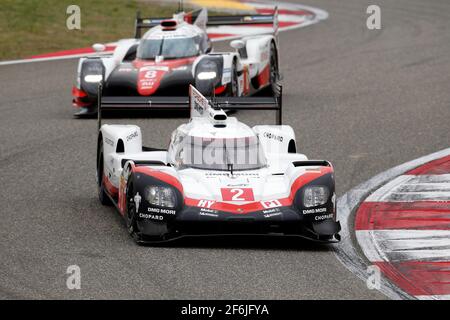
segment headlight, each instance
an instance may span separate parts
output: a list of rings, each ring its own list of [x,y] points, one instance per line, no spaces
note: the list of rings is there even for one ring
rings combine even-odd
[[[97,83],[101,81],[103,77],[101,76],[103,75],[87,75],[84,77],[84,81],[90,83]]]
[[[175,206],[176,198],[174,193],[172,189],[168,187],[158,186],[150,186],[146,188],[146,198],[149,203],[156,206],[174,208]]]
[[[214,71],[204,71],[199,73],[198,72],[197,78],[200,80],[208,80],[215,79],[217,75],[218,74]]]
[[[325,204],[327,202],[329,195],[329,191],[327,187],[323,186],[314,186],[310,187],[307,187],[304,191],[303,205],[308,208],[317,206]]]

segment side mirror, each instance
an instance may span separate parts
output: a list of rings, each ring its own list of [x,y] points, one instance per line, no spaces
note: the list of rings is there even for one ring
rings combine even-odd
[[[105,51],[106,47],[106,46],[102,44],[97,43],[92,46],[92,47],[94,51],[99,53]]]
[[[234,40],[230,42],[230,46],[235,49],[238,50],[243,49],[245,46],[245,42],[242,40]]]

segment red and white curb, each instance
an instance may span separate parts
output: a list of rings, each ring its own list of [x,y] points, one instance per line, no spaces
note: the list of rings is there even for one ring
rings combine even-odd
[[[272,14],[275,6],[278,6],[279,12],[279,31],[285,31],[308,26],[319,22],[328,18],[328,13],[321,9],[303,5],[280,2],[246,1],[241,1],[253,8],[257,13],[264,14]],[[212,42],[229,40],[249,35],[255,34],[268,33],[272,32],[272,24],[268,25],[228,26],[211,27],[207,29]],[[35,62],[50,61],[77,58],[86,56],[96,54],[92,48],[81,48],[56,52],[33,56],[26,59],[5,61],[0,61],[0,65],[8,65]],[[110,53],[116,48],[116,43],[108,43],[105,53]]]
[[[379,267],[383,275],[380,291],[392,298],[441,299],[450,299],[450,148],[409,162],[382,173],[352,190],[338,200],[338,212],[344,223],[345,233],[341,248],[334,248],[338,258],[352,271],[363,279],[367,279],[366,269],[368,265],[375,265]],[[356,237],[356,241],[368,261],[368,263],[358,255],[349,232],[352,227],[351,214],[355,210],[354,226]]]

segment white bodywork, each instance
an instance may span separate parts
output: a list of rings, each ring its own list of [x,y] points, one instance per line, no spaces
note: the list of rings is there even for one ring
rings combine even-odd
[[[225,114],[222,110],[212,109],[205,98],[203,106],[196,104],[197,108],[192,107],[192,117],[189,122],[178,127],[172,134],[170,145],[167,151],[142,151],[142,135],[141,130],[138,126],[130,125],[103,125],[100,130],[104,155],[104,174],[113,186],[119,189],[120,183],[127,180],[130,170],[122,170],[122,159],[137,161],[149,161],[160,162],[159,165],[148,165],[153,169],[173,176],[181,183],[185,197],[198,200],[200,204],[204,202],[205,206],[216,201],[244,204],[248,202],[241,193],[244,189],[251,189],[253,194],[252,201],[269,201],[288,197],[290,192],[292,183],[301,175],[315,167],[296,167],[292,162],[307,160],[305,155],[297,153],[288,153],[289,141],[295,141],[295,135],[293,129],[286,125],[261,125],[250,128],[233,117],[217,120],[215,116]],[[179,153],[183,147],[182,141],[188,137],[204,139],[238,139],[245,138],[256,139],[263,150],[264,165],[256,169],[234,171],[201,169],[180,166]],[[230,188],[235,191],[230,199],[225,199],[221,192],[222,188]],[[123,167],[127,168],[131,161],[127,161]]]

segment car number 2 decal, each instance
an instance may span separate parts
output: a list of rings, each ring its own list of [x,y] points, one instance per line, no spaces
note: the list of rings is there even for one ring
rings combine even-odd
[[[250,188],[221,188],[222,197],[223,201],[254,201],[254,197],[253,190]]]

